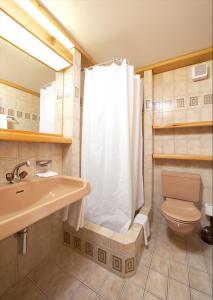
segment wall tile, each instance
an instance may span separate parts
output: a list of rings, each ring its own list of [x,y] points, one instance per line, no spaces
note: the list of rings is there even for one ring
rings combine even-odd
[[[162,113],[156,112],[153,113],[154,121],[159,124],[168,123],[178,123],[185,122],[206,121],[213,120],[212,101],[212,61],[208,61],[209,73],[209,78],[201,81],[193,82],[191,76],[191,72],[192,66],[181,68],[168,72],[155,75],[153,80],[154,96],[155,102],[159,99],[169,99],[167,94],[171,94],[171,88],[168,87],[168,82],[172,82],[173,90],[173,96],[169,96],[174,99],[173,106],[174,111],[167,111]],[[212,155],[212,130],[205,128],[183,128],[173,130],[171,129],[154,131],[154,152],[159,153],[193,154]],[[166,161],[159,162],[155,161],[154,170],[154,181],[153,185],[154,197],[154,211],[159,206],[159,202],[162,201],[161,192],[161,170],[172,170],[178,172],[188,172],[201,174],[203,186],[202,197],[203,203],[210,201],[212,194],[212,176],[208,173],[213,171],[211,162]],[[204,213],[203,212],[203,218],[207,224]],[[204,98],[205,96],[205,104],[204,105]]]

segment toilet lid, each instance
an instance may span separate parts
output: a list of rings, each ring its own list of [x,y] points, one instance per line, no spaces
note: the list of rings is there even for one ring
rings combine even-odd
[[[182,222],[195,222],[201,219],[201,214],[198,208],[192,202],[175,199],[167,198],[163,203],[161,207],[162,212],[167,216],[172,219]]]

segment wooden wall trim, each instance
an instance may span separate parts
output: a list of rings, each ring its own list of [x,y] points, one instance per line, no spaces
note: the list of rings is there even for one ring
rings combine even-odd
[[[41,26],[30,16],[23,10],[12,0],[1,0],[1,7],[2,11],[12,18],[14,20],[37,38],[56,53],[64,59],[69,63],[72,64],[73,60],[73,56],[71,52],[67,49],[58,41],[52,36]]]
[[[154,75],[155,74],[156,74],[176,69],[190,65],[197,64],[206,61],[211,60],[213,57],[213,48],[212,47],[208,48],[197,51],[183,55],[176,57],[157,63],[148,65],[143,67],[137,68],[135,72],[141,76],[142,78],[145,71],[152,70]]]
[[[161,159],[182,160],[188,160],[205,161],[213,161],[213,156],[207,155],[192,155],[182,154],[184,155],[178,154],[153,154],[153,159]]]
[[[40,97],[40,93],[34,91],[30,89],[28,89],[20,85],[13,83],[12,82],[1,79],[0,78],[0,83],[11,87],[22,91],[33,95],[39,97]]]
[[[61,135],[53,134],[38,133],[27,131],[10,130],[6,129],[0,129],[0,141],[20,142],[28,142],[47,143],[52,143],[67,144],[71,144],[73,140],[69,137],[65,137]]]
[[[88,67],[96,64],[96,62],[80,45],[67,30],[53,14],[38,0],[30,0],[51,22],[74,44],[74,45],[77,50],[81,53],[82,57],[82,66],[84,67]]]

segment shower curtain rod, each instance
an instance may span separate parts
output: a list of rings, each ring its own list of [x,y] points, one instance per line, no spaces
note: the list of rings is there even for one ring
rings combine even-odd
[[[87,68],[85,68],[81,69],[85,71],[87,69],[91,70],[93,67],[98,66],[104,66],[109,65],[113,63],[119,64],[118,65],[122,63],[124,59],[122,58],[118,58],[120,59],[113,59],[97,64],[93,66],[91,66]],[[128,60],[126,60],[127,62],[127,64],[129,64]]]

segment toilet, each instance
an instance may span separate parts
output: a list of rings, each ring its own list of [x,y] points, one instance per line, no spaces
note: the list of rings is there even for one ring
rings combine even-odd
[[[201,213],[196,204],[199,202],[200,198],[201,180],[200,175],[194,174],[174,172],[162,172],[162,194],[164,199],[163,203],[161,207],[161,211],[170,229],[180,235],[184,235],[188,234],[193,231],[196,226],[199,222],[201,218]]]

